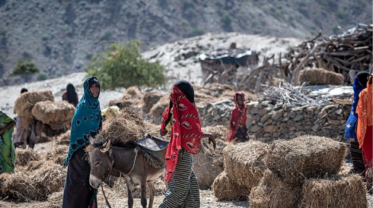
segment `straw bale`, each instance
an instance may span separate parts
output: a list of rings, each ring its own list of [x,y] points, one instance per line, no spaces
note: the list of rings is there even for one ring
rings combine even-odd
[[[269,153],[266,158],[266,166],[270,169],[287,183],[296,186],[302,184],[305,178],[314,178],[329,174],[329,175],[338,173],[343,164],[347,149],[346,144],[335,141],[329,138],[314,136],[302,136],[288,141],[282,140],[274,141],[269,148]]]
[[[21,172],[17,172],[17,173],[7,175],[6,178],[2,178],[3,182],[2,186],[0,186],[0,197],[4,198],[7,197],[8,199],[12,199],[18,202],[22,202],[34,200],[37,200],[40,195],[38,195],[39,191],[31,179],[27,174]]]
[[[71,131],[69,129],[68,131],[62,134],[61,134],[57,137],[56,144],[61,145],[69,145],[70,143],[70,135]]]
[[[36,187],[38,188],[38,191],[42,200],[46,200],[46,198],[48,195],[60,190],[62,188],[63,188],[66,175],[66,171],[62,170],[60,165],[50,163],[46,163],[42,168],[38,169],[34,175],[32,176]]]
[[[145,113],[149,113],[149,112],[154,105],[162,98],[163,94],[159,92],[149,92],[145,94],[142,100],[143,104],[142,107],[142,111]]]
[[[29,162],[34,161],[39,161],[41,158],[39,154],[31,149],[18,149],[17,147],[16,152],[16,166],[24,166],[28,164]]]
[[[227,176],[226,172],[222,172],[222,173],[218,175],[214,181],[213,185],[212,185],[215,197],[219,200],[247,200],[247,197],[250,193],[250,188],[244,186],[240,186],[237,184]]]
[[[141,99],[142,95],[142,93],[136,88],[138,87],[133,86],[131,87],[130,87],[126,90],[121,99],[121,100],[136,99]]]
[[[96,136],[95,141],[98,143],[104,143],[107,139],[111,139],[111,144],[115,146],[121,146],[126,144],[129,142],[134,141],[140,138],[145,135],[146,131],[145,125],[143,120],[134,110],[126,108],[122,110],[121,114],[117,115],[118,116],[107,123],[107,127]]]
[[[299,77],[300,83],[304,83],[305,82],[311,85],[343,85],[344,83],[344,77],[342,74],[320,68],[315,68],[313,69],[309,69],[301,70]]]
[[[162,120],[162,115],[164,111],[169,105],[170,100],[169,99],[169,95],[164,95],[158,102],[158,103],[154,105],[151,109],[149,114],[151,119],[153,119],[153,123],[159,124]]]
[[[238,185],[245,186],[250,188],[258,185],[263,175],[265,169],[265,165],[264,158],[268,151],[268,145],[264,143],[253,140],[248,141],[250,142],[231,144],[224,148],[223,155],[224,153],[224,166],[228,177],[235,181]]]
[[[359,208],[363,208],[367,207],[367,190],[365,185],[363,182],[361,177],[356,174],[351,175],[339,175],[324,179],[312,179],[306,180],[303,186],[303,197],[300,204],[300,207],[305,208],[322,208],[326,207],[331,208],[350,208],[354,207]]]
[[[39,91],[35,92],[28,92],[24,93],[15,101],[14,110],[15,114],[21,116],[26,120],[32,120],[33,116],[31,111],[35,104],[42,101],[54,101],[54,97],[51,91]]]
[[[290,208],[297,207],[301,193],[302,187],[292,187],[287,185],[280,180],[273,172],[268,169],[265,170],[263,178],[262,178],[259,185],[253,188],[252,189],[248,199],[251,208],[269,208],[267,207]]]
[[[220,173],[224,171],[224,165],[223,150],[226,145],[225,140],[227,136],[229,131],[227,127],[220,125],[217,126],[210,126],[202,128],[203,132],[213,133],[215,137],[217,145],[215,150],[213,149],[213,145],[208,143],[208,139],[203,139],[201,143],[202,143],[202,148],[199,154],[195,155],[194,160],[193,169],[198,179],[200,189],[210,189],[215,179]]]
[[[36,103],[32,110],[32,114],[37,120],[41,121],[46,124],[70,122],[72,119],[74,115],[75,111],[75,107],[71,104],[65,101],[56,102],[46,101],[42,101],[44,102],[40,102]]]

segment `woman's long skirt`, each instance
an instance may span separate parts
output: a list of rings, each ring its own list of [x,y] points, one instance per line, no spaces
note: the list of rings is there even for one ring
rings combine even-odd
[[[192,156],[189,152],[183,149],[179,153],[178,160],[175,171],[171,179],[168,184],[168,189],[166,193],[163,201],[158,208],[196,208],[200,207],[200,198],[198,182],[197,178],[195,174],[192,170]]]
[[[97,200],[96,196],[97,190],[92,188],[89,183],[90,170],[90,166],[87,160],[85,160],[85,153],[84,148],[80,148],[74,153],[69,162],[64,191],[63,198],[63,208],[93,208],[97,207]]]

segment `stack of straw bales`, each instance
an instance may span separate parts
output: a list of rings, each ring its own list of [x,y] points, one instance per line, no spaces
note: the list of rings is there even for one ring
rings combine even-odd
[[[220,200],[226,200],[247,199],[247,197],[250,193],[251,188],[257,186],[262,177],[266,167],[265,168],[264,158],[267,153],[268,145],[258,141],[250,140],[249,142],[239,143],[236,145],[231,144],[224,148],[224,172],[219,175],[215,180],[213,184],[214,195]]]
[[[162,120],[162,115],[164,111],[169,105],[170,101],[169,98],[169,94],[165,95],[161,98],[160,99],[151,109],[149,114],[151,119],[153,119],[153,123],[155,123],[159,124]]]
[[[216,141],[216,149],[214,150],[212,144],[209,144],[208,139],[202,139],[202,148],[199,154],[195,155],[194,160],[193,169],[198,179],[200,189],[210,189],[215,179],[220,173],[224,171],[224,167],[223,150],[226,146],[226,142],[225,141],[229,132],[229,130],[226,126],[218,125],[216,126],[210,126],[202,128],[202,131],[206,133],[213,133],[215,137]]]
[[[73,105],[68,103],[64,101],[56,102],[46,101],[42,101],[44,102],[40,102],[36,103],[32,110],[32,115],[38,120],[46,124],[50,125],[52,129],[56,130],[60,130],[62,126],[62,124],[71,122],[72,119],[74,115],[75,109]],[[60,128],[55,129],[53,128],[55,126]]]
[[[149,92],[145,94],[142,99],[142,111],[145,113],[149,113],[152,107],[162,98],[163,94],[159,92]]]
[[[315,69],[310,69],[302,70],[300,73],[299,77],[300,83],[306,82],[307,83],[311,85],[343,85],[344,83],[344,77],[342,74],[320,68],[313,68]]]
[[[38,91],[36,92],[27,92],[22,94],[15,102],[14,109],[14,113],[18,115],[23,117],[24,123],[23,121],[23,126],[27,128],[29,121],[33,120],[34,118],[32,114],[32,109],[36,103],[43,101],[54,101],[54,97],[51,91]]]
[[[249,198],[250,207],[254,208],[273,207],[317,207],[339,207],[366,207],[367,202],[366,197],[366,190],[360,177],[356,175],[346,176],[337,175],[341,168],[345,157],[347,148],[345,144],[326,138],[314,136],[302,136],[289,141],[279,140],[272,143],[268,149],[268,153],[265,157],[265,161],[267,168],[258,186],[252,189]]]

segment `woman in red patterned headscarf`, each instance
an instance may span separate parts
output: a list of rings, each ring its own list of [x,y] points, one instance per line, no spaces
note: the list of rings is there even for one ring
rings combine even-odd
[[[207,133],[203,133],[201,123],[199,119],[198,112],[195,106],[194,99],[194,91],[192,85],[186,81],[178,81],[173,88],[170,97],[170,104],[163,113],[163,119],[160,132],[162,136],[169,132],[170,132],[171,139],[167,149],[165,158],[167,167],[165,178],[168,184],[168,188],[163,201],[160,205],[159,208],[186,207],[200,207],[200,203],[199,188],[197,178],[192,170],[192,154],[199,154],[201,147],[201,137],[208,137],[210,143],[212,142],[215,150],[216,144],[213,134]]]
[[[248,141],[247,132],[246,122],[247,118],[247,108],[244,102],[244,93],[239,91],[235,93],[234,98],[235,106],[231,113],[230,122],[230,133],[227,139],[227,142],[231,143],[234,141],[239,142],[243,142]]]

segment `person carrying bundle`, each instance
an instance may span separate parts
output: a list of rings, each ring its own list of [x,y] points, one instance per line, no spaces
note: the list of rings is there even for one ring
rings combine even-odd
[[[230,122],[230,132],[228,137],[227,140],[228,143],[239,142],[244,142],[249,140],[248,136],[247,135],[248,131],[246,126],[247,114],[247,108],[244,102],[244,93],[239,91],[237,92],[236,92],[234,96],[234,100],[235,106],[231,113]]]
[[[201,147],[201,137],[209,137],[209,143],[213,143],[214,149],[216,148],[216,144],[213,134],[202,132],[202,127],[194,101],[194,91],[192,85],[186,81],[177,81],[171,92],[170,99],[170,103],[162,115],[164,119],[162,120],[160,133],[163,137],[169,131],[171,139],[167,149],[165,158],[167,167],[166,170],[165,179],[168,184],[168,188],[162,203],[160,204],[159,208],[188,207],[200,207],[200,200],[198,180],[192,169],[192,154],[199,154]]]

